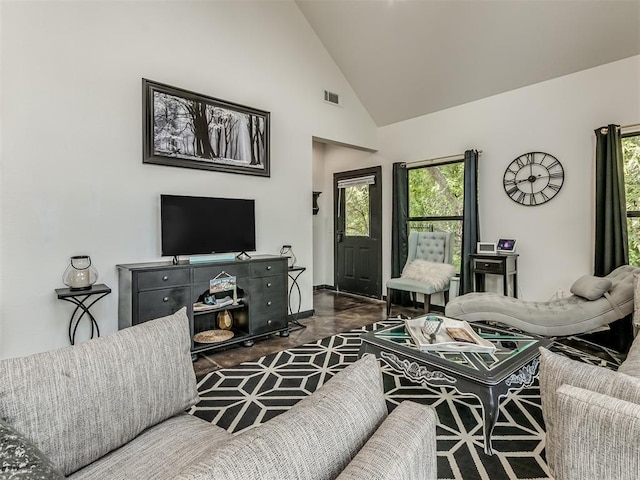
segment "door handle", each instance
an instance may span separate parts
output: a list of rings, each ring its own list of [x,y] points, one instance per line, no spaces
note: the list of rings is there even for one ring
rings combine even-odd
[[[342,231],[337,231],[336,234],[336,239],[337,243],[341,243],[343,240],[344,232]]]

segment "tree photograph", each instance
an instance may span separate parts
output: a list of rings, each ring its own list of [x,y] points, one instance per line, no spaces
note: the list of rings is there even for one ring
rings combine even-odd
[[[172,87],[157,88],[147,80],[146,85],[153,90],[147,93],[145,111],[147,124],[146,134],[152,138],[145,138],[145,162],[214,170],[219,170],[269,176],[269,154],[268,150],[269,116],[268,112],[256,111],[188,92],[183,92]],[[187,161],[182,165],[180,159]]]

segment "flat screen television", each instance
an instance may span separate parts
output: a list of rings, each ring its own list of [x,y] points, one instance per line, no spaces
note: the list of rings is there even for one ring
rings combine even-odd
[[[246,199],[161,195],[161,242],[162,256],[170,256],[255,251],[256,246],[255,235],[255,201]]]

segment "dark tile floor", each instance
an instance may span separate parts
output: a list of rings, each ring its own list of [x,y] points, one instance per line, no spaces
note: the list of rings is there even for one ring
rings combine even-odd
[[[314,292],[313,304],[315,315],[299,321],[308,328],[291,331],[289,337],[281,337],[277,334],[258,341],[251,347],[235,346],[226,350],[199,356],[194,363],[196,374],[199,378],[212,371],[222,368],[226,368],[273,353],[311,342],[342,332],[348,331],[386,318],[386,304],[382,301],[326,290],[319,290]],[[421,314],[422,310],[393,306],[392,315],[396,315],[400,313],[410,316]]]
[[[276,334],[257,341],[252,347],[244,347],[240,344],[221,351],[199,356],[194,365],[196,376],[200,378],[208,373],[222,368],[226,368],[267,355],[308,343],[339,333],[344,332],[386,319],[386,305],[383,301],[326,290],[314,291],[313,303],[315,315],[300,320],[307,328],[292,331],[288,337],[281,337]],[[612,353],[619,363],[626,355],[620,355],[610,350],[604,351],[598,346],[602,345],[617,351],[611,344],[609,332],[595,334],[588,334],[560,339],[557,340],[585,351],[610,361]],[[423,314],[422,308],[414,309],[393,305],[392,316],[400,314],[413,317]],[[588,342],[593,342],[593,348],[590,347]]]

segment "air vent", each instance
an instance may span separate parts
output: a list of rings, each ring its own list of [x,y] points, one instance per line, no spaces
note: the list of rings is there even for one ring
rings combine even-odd
[[[341,105],[341,100],[339,94],[325,90],[324,91],[324,101],[331,104],[339,106]]]

